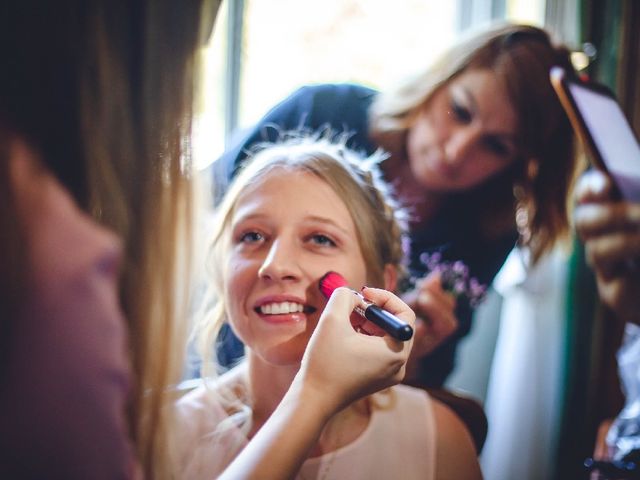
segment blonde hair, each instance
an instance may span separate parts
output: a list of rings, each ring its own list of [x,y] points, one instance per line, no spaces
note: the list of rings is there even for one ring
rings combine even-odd
[[[88,207],[100,220],[118,233],[125,240],[126,250],[121,281],[121,300],[129,325],[133,368],[136,379],[131,415],[132,432],[138,454],[147,478],[169,478],[172,474],[168,451],[172,410],[164,407],[174,399],[169,390],[181,380],[187,331],[185,319],[188,314],[192,205],[189,143],[194,93],[199,72],[197,49],[201,41],[201,11],[206,8],[215,8],[205,1],[181,3],[178,16],[173,2],[144,1],[139,51],[127,53],[140,55],[141,69],[138,77],[124,65],[113,61],[116,46],[111,35],[116,27],[96,16],[94,47],[100,54],[96,63],[96,78],[86,83],[83,92],[83,127],[88,151],[87,173],[89,188]],[[111,127],[110,135],[104,135],[104,125]]]
[[[383,181],[377,164],[385,157],[381,150],[366,158],[344,146],[344,141],[331,138],[331,134],[315,135],[301,135],[289,131],[279,142],[259,145],[248,159],[226,193],[217,211],[208,265],[211,273],[211,288],[214,299],[210,317],[204,319],[195,333],[199,338],[199,349],[204,359],[209,358],[213,343],[226,317],[226,307],[223,296],[225,279],[224,274],[230,239],[230,224],[238,199],[245,188],[277,170],[306,172],[317,177],[327,183],[343,201],[355,223],[358,240],[367,268],[367,280],[371,286],[383,286],[385,265],[393,265],[402,276],[404,272],[405,256],[403,246],[403,238],[406,231],[406,213],[395,200],[390,186]],[[211,364],[205,370],[211,373]]]
[[[473,69],[491,69],[505,87],[519,120],[518,135],[521,141],[521,154],[515,164],[502,173],[460,196],[481,226],[498,225],[500,235],[507,229],[514,229],[514,187],[518,186],[518,200],[525,205],[529,214],[528,225],[531,234],[528,243],[531,248],[534,261],[553,246],[557,240],[566,236],[569,230],[568,209],[569,191],[577,173],[578,164],[571,126],[550,84],[549,69],[557,64],[572,72],[569,51],[563,46],[555,45],[546,30],[526,25],[501,24],[471,35],[441,56],[439,60],[425,70],[377,97],[370,110],[371,137],[394,155],[404,155],[404,143],[417,113],[427,105],[434,94],[464,72]],[[486,233],[487,228],[479,228]]]
[[[125,248],[120,287],[121,304],[129,326],[131,359],[135,381],[129,415],[129,426],[146,479],[169,477],[166,419],[163,406],[170,386],[180,381],[185,340],[184,323],[189,286],[184,280],[189,266],[178,256],[184,243],[189,249],[192,209],[188,141],[197,68],[196,48],[204,38],[201,13],[211,21],[220,1],[177,2],[168,0],[134,0],[130,2],[63,0],[56,2],[42,2],[35,16],[29,3],[9,2],[2,30],[12,42],[1,42],[2,55],[12,67],[0,80],[0,130],[22,136],[43,158],[47,167],[72,194],[79,205],[122,238]],[[1,243],[15,245],[4,238]]]

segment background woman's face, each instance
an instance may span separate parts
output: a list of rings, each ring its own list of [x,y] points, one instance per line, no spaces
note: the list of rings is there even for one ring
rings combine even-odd
[[[355,289],[364,285],[367,277],[366,266],[357,237],[355,224],[345,204],[327,183],[310,173],[275,169],[265,177],[250,185],[239,197],[231,222],[231,250],[225,273],[225,294],[228,317],[235,332],[251,350],[251,355],[256,355],[264,361],[278,365],[297,364],[301,359],[308,341],[326,304],[318,286],[319,279],[329,270],[340,272]]]
[[[407,146],[409,165],[416,180],[428,190],[443,192],[461,191],[475,187],[507,168],[516,158],[518,152],[517,139],[518,119],[502,83],[493,72],[487,69],[473,69],[462,73],[435,92],[424,108],[420,111],[408,133]]]

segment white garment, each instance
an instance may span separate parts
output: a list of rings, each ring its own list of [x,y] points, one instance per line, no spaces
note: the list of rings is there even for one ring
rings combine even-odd
[[[560,412],[562,403],[563,355],[563,341],[565,333],[566,255],[558,249],[541,259],[533,269],[527,266],[526,253],[514,248],[494,282],[494,287],[503,297],[499,334],[493,361],[485,408],[489,423],[488,436],[480,459],[484,477],[497,480],[533,480],[550,478],[555,458]]]
[[[638,425],[640,425],[640,326],[630,323],[626,323],[624,335],[621,346],[617,353],[618,371],[622,389],[625,397],[625,405],[612,424],[607,434],[606,441],[614,460],[621,460],[632,451],[640,448],[640,435]]]
[[[311,458],[305,461],[297,478],[302,480],[319,479],[348,479],[352,480],[399,479],[408,480],[412,479],[429,480],[435,478],[436,428],[431,400],[425,391],[401,385],[392,388],[392,394],[375,396],[382,406],[374,409],[367,428],[355,441],[335,451],[319,457]],[[215,478],[228,465],[247,442],[245,435],[231,421],[227,427],[215,433],[225,419],[229,419],[210,390],[200,387],[180,399],[177,405],[180,420],[176,445],[178,452],[179,464],[183,466],[178,473],[180,477],[191,480]]]

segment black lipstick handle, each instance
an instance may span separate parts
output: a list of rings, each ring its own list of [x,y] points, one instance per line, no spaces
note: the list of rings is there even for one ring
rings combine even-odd
[[[406,341],[412,338],[413,334],[413,330],[411,326],[397,318],[397,317],[374,304],[370,304],[364,311],[364,317],[384,330],[395,338],[402,341]]]

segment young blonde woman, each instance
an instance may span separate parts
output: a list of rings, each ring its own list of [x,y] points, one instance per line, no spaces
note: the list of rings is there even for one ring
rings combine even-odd
[[[319,288],[319,280],[329,271],[339,272],[350,285],[361,290],[366,297],[404,319],[412,319],[413,313],[400,299],[383,289],[393,290],[403,270],[401,211],[388,195],[388,189],[380,179],[375,157],[366,160],[338,144],[323,139],[295,138],[261,149],[234,181],[219,207],[212,249],[212,284],[217,296],[212,318],[200,326],[201,348],[205,355],[210,352],[222,322],[227,322],[247,347],[247,359],[214,382],[199,387],[179,402],[178,465],[183,465],[182,476],[193,479],[214,477],[261,429],[304,364],[303,354],[325,308],[333,302],[335,295],[327,302]],[[455,415],[420,389],[398,386],[348,404],[327,423],[296,478],[305,479],[351,478],[465,479],[480,478],[475,449],[467,431]],[[411,346],[393,339],[361,320],[357,326],[373,335],[361,337],[407,349]],[[345,370],[367,368],[362,360],[342,365]],[[324,361],[331,362],[336,345],[323,351]],[[330,388],[335,379],[328,371],[322,388]],[[356,340],[346,337],[335,341],[347,345]],[[220,398],[232,399],[223,409]]]
[[[3,3],[0,16],[0,54],[4,66],[0,81],[0,412],[0,478],[39,479],[84,479],[169,478],[166,404],[175,398],[171,391],[181,376],[188,287],[179,255],[189,250],[191,207],[188,154],[183,148],[189,135],[197,48],[207,36],[218,7],[218,1],[10,0]],[[355,305],[353,296],[344,292],[326,309],[302,368],[270,420],[225,474],[232,478],[283,478],[293,474],[326,422],[345,403],[401,380],[408,352],[392,344],[373,342],[351,330],[348,318]],[[343,366],[365,358],[365,368],[345,370]],[[335,353],[335,362],[324,362],[328,347]],[[332,374],[333,383],[324,383],[325,375]],[[314,410],[305,410],[311,398]],[[336,341],[349,338],[348,346]]]
[[[347,146],[370,153],[381,147],[391,155],[381,166],[385,179],[395,186],[401,201],[411,209],[410,240],[412,285],[402,285],[403,297],[419,317],[413,356],[423,358],[413,380],[425,386],[440,386],[453,368],[457,342],[470,330],[471,306],[464,296],[456,298],[444,291],[435,275],[428,276],[423,254],[437,254],[446,262],[462,261],[480,284],[489,285],[518,239],[530,247],[533,263],[549,250],[568,231],[567,194],[576,166],[571,128],[548,80],[548,70],[554,64],[572,70],[567,49],[554,43],[546,31],[532,26],[503,25],[476,33],[453,47],[437,61],[396,88],[380,93],[360,85],[336,84],[303,87],[271,110],[217,161],[217,180],[235,176],[252,143],[277,138],[280,129],[329,127],[350,136]]]

